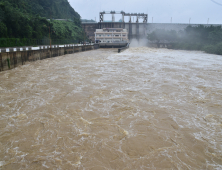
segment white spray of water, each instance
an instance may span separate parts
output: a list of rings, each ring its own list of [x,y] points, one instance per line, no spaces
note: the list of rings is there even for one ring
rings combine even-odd
[[[138,39],[132,39],[130,42],[130,47],[141,47],[148,46],[148,40],[146,39],[142,39],[136,40]]]

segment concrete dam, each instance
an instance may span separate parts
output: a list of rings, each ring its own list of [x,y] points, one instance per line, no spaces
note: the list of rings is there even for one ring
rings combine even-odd
[[[107,12],[103,11],[105,12],[100,12],[100,21],[98,22],[82,22],[82,26],[87,36],[90,40],[94,42],[95,38],[95,34],[94,33],[96,29],[111,28],[120,28],[127,29],[128,31],[128,38],[129,40],[136,39],[138,39],[137,40],[146,38],[147,34],[152,32],[156,30],[156,29],[160,29],[180,31],[184,30],[187,26],[191,26],[196,27],[200,25],[207,26],[205,27],[216,26],[222,26],[221,24],[199,24],[179,23],[148,23],[148,16],[147,14],[139,13],[126,13],[122,11],[120,12],[110,11],[112,12]],[[111,14],[112,16],[112,20],[113,21],[109,22],[104,21],[104,14]],[[115,18],[114,15],[117,14],[121,14],[122,18],[119,22],[115,22]],[[132,22],[131,16],[136,16],[136,21]],[[129,18],[129,21],[125,21],[124,17],[126,16],[130,17]],[[139,22],[139,19],[143,19],[143,22]]]
[[[209,27],[210,26],[222,26],[221,24],[190,24],[170,23],[132,23],[112,22],[103,22],[101,23],[82,23],[82,26],[86,33],[87,37],[93,41],[95,40],[95,35],[94,33],[96,29],[109,28],[120,28],[127,29],[129,34],[128,35],[129,40],[136,39],[141,39],[146,38],[147,34],[152,32],[157,29],[173,30],[178,31],[183,30],[188,26],[196,26],[194,27],[201,25]]]

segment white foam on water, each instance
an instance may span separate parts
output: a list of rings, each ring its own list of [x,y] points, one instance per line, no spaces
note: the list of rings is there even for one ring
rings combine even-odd
[[[5,165],[5,161],[0,161],[0,167],[1,167]]]

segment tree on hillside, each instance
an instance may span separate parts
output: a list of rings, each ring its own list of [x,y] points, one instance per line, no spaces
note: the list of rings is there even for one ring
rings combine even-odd
[[[177,32],[173,30],[169,31],[164,29],[158,29],[156,30],[150,34],[148,34],[148,39],[151,41],[157,42],[164,41],[170,42],[178,40],[177,39]]]
[[[177,31],[167,31],[163,29],[158,29],[154,31],[147,36],[149,40],[158,44],[161,41],[167,41],[172,43],[174,49],[195,50],[203,50],[209,53],[217,54],[222,55],[222,30],[221,26],[212,26],[206,27],[202,25],[200,25],[196,27],[189,26],[183,31],[175,32]]]

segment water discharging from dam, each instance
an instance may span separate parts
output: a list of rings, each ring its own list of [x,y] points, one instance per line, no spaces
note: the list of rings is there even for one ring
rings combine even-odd
[[[63,56],[34,62],[0,73],[0,169],[59,169],[101,170],[108,169],[125,170],[144,169],[222,169],[222,57],[198,52],[178,51],[163,49],[154,49],[143,47],[135,47],[118,54],[116,49],[102,49]]]

